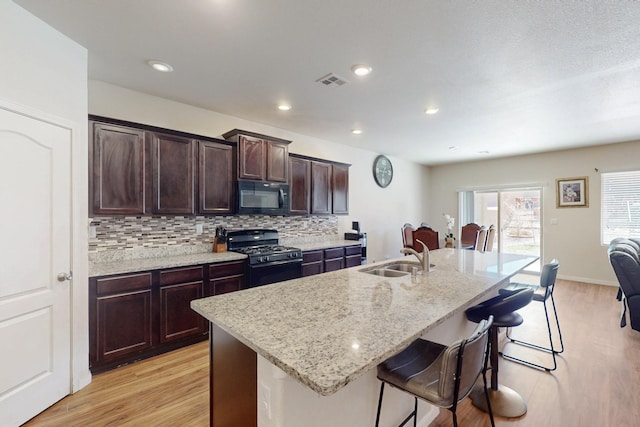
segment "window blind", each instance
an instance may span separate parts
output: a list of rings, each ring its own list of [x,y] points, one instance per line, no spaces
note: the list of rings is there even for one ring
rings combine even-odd
[[[604,173],[601,176],[602,199],[601,210],[601,234],[602,244],[608,245],[611,240],[617,237],[636,237],[640,238],[640,171],[628,171],[626,172]]]

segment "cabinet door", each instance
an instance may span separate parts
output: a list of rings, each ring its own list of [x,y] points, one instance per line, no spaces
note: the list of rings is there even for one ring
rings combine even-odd
[[[160,342],[162,343],[174,341],[196,335],[202,335],[206,330],[206,323],[203,317],[191,309],[190,302],[203,297],[203,266],[172,269],[160,271],[160,286],[159,290],[160,302]]]
[[[215,143],[208,141],[200,141],[199,144],[199,213],[206,214],[228,214],[233,213],[234,207],[234,187],[233,164],[233,147],[228,145]]]
[[[311,170],[311,165],[309,160],[292,157],[289,159],[290,165],[289,164],[290,208],[290,215],[308,215],[310,212],[310,192]]]
[[[111,215],[116,214],[145,214],[145,197],[147,180],[145,164],[145,136],[144,131],[126,127],[106,124],[91,121],[89,134],[91,139],[89,146],[90,182],[90,210],[95,214]]]
[[[151,273],[134,274],[96,279],[90,281],[90,304],[89,308],[90,330],[90,363],[92,367],[135,355],[152,347],[152,312]]]
[[[239,153],[238,157],[239,161],[238,170],[238,178],[241,179],[264,180],[266,175],[265,170],[265,163],[266,156],[264,142],[262,139],[241,135],[239,139],[238,149]]]
[[[332,210],[334,214],[348,214],[348,174],[349,170],[347,165],[338,165],[334,164],[332,167]]]
[[[288,169],[288,147],[287,145],[265,140],[266,150],[266,180],[278,182],[287,182],[288,177],[287,173]]]
[[[213,264],[209,265],[209,278],[210,276],[209,286],[207,292],[207,296],[216,295],[239,290],[243,288],[245,275],[246,261],[241,261]]]
[[[230,292],[239,291],[243,287],[244,276],[240,275],[235,276],[231,276],[222,278],[214,279],[210,281],[210,295],[218,295]]]
[[[315,161],[311,161],[311,214],[329,214],[332,212],[331,207],[331,164]]]
[[[195,166],[195,141],[188,139],[170,135],[154,133],[152,137],[152,193],[153,197],[152,206],[153,213],[160,214],[195,214],[194,196],[195,190]]]

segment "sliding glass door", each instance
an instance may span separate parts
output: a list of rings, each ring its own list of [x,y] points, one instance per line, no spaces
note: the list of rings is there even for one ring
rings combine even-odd
[[[488,250],[529,255],[541,256],[541,188],[514,188],[508,189],[481,191],[471,191],[460,193],[460,210],[461,226],[472,221],[487,228],[491,225],[496,225],[497,231],[493,247]],[[539,270],[539,263],[535,263],[526,270],[534,272]]]

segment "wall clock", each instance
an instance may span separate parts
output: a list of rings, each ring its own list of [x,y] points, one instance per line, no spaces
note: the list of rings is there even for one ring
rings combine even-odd
[[[393,176],[393,167],[390,160],[384,155],[379,155],[374,161],[373,168],[373,172],[374,178],[376,182],[380,187],[385,188],[389,185],[392,180]]]

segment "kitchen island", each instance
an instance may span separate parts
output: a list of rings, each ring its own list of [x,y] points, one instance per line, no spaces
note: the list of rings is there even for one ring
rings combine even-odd
[[[377,276],[362,271],[395,262],[415,262],[415,257],[406,257],[283,282],[233,293],[192,301],[191,307],[211,322],[210,334],[212,371],[211,398],[212,425],[234,424],[230,418],[254,408],[252,425],[279,426],[373,425],[378,383],[375,378],[375,366],[403,349],[417,338],[426,336],[447,344],[467,333],[468,323],[464,318],[464,309],[492,295],[508,283],[508,279],[535,261],[538,257],[451,249],[431,251],[431,263],[435,264],[433,271],[413,277],[409,274],[398,277]],[[412,404],[412,400],[399,392],[385,399],[386,410],[382,425],[403,419]],[[420,409],[423,423],[438,412],[424,402]]]

